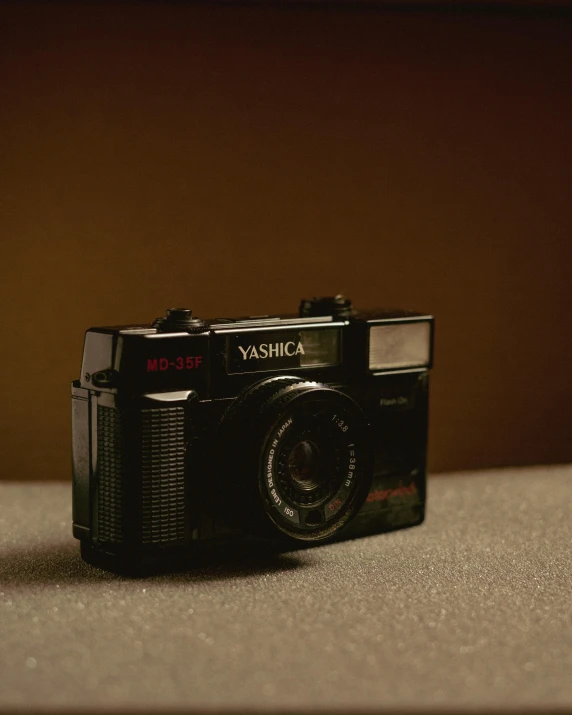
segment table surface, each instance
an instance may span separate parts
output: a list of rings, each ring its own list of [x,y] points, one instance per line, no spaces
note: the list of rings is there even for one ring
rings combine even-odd
[[[0,711],[114,710],[203,711],[423,711],[480,709],[572,710],[572,466],[515,469],[437,476],[430,478],[428,517],[421,527],[259,560],[215,564],[191,572],[137,579],[123,579],[83,564],[70,531],[70,485],[0,483]]]

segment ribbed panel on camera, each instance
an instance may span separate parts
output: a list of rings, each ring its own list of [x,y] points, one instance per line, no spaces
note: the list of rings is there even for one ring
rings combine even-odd
[[[101,542],[118,543],[122,542],[122,504],[123,498],[122,459],[121,454],[122,444],[120,419],[117,412],[114,408],[97,405],[97,429],[98,433],[97,450],[97,540]]]
[[[142,410],[142,543],[147,544],[159,544],[182,540],[185,534],[184,441],[184,410],[180,407]]]

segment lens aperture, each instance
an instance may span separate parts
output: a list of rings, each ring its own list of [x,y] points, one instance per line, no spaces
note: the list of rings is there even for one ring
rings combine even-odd
[[[297,430],[294,424],[289,429],[294,428],[290,435],[285,434],[278,451],[276,467],[276,477],[280,491],[291,503],[298,507],[313,507],[325,501],[337,491],[341,477],[336,468],[336,459],[338,451],[335,443],[318,416],[312,413],[305,418],[292,419],[299,425]]]
[[[320,486],[322,474],[321,476],[320,451],[316,444],[310,440],[304,440],[297,443],[291,451],[288,460],[289,474],[296,488],[304,492],[311,492]]]

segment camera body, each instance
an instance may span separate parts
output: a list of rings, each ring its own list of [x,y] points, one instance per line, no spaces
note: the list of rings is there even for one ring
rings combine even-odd
[[[81,378],[72,383],[73,462],[73,531],[85,561],[118,572],[182,568],[211,547],[224,550],[264,543],[280,550],[373,534],[421,523],[425,509],[429,371],[432,361],[433,319],[430,315],[399,310],[356,311],[343,296],[302,301],[299,315],[200,320],[187,309],[173,309],[150,325],[92,328],[86,332]]]

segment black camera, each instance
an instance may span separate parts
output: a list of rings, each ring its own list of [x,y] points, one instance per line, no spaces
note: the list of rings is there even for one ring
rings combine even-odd
[[[92,328],[86,332],[81,378],[72,383],[73,444],[73,534],[80,540],[82,557],[90,563],[119,572],[180,568],[211,547],[227,549],[265,543],[284,551],[309,544],[362,536],[418,524],[424,519],[428,414],[428,372],[432,364],[433,318],[427,314],[398,310],[356,311],[345,297],[303,299],[298,315],[266,316],[201,320],[186,309],[172,309],[149,325]]]

